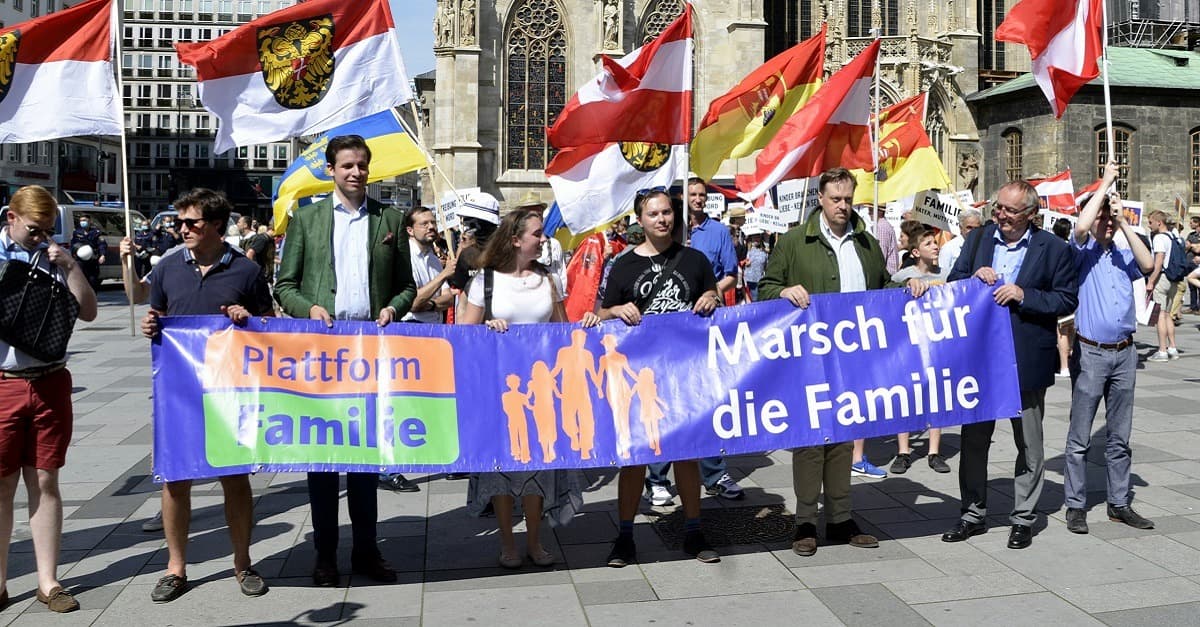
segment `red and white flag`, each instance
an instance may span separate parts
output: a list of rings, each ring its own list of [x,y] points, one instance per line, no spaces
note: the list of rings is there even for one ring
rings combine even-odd
[[[311,0],[258,18],[213,41],[175,44],[180,61],[196,68],[201,102],[220,120],[213,151],[219,154],[233,147],[265,143],[320,132],[409,102],[412,94],[387,0]]]
[[[869,131],[873,74],[880,43],[877,39],[853,60],[832,76],[810,100],[785,123],[756,159],[756,171],[751,175],[739,175],[736,180],[743,198],[749,200],[757,199],[782,180],[812,177],[831,167],[860,168],[873,171],[872,146]]]
[[[1102,179],[1096,179],[1091,183],[1081,188],[1075,195],[1075,202],[1077,207],[1081,206],[1086,203],[1089,198],[1099,190],[1102,184]],[[1105,193],[1112,191],[1115,187],[1114,183]]]
[[[602,56],[603,70],[572,97],[549,130],[550,143],[558,148],[622,141],[641,141],[675,145],[688,143],[690,139],[692,102],[692,69],[693,49],[691,4],[685,4],[685,11],[655,39],[618,60]]]
[[[692,88],[692,12],[689,4],[684,13],[654,40],[618,61],[605,60],[605,71],[580,89],[549,131],[551,144],[562,149],[545,168],[564,222],[575,235],[608,223],[632,209],[637,190],[670,186],[675,180],[685,178],[690,127]]]
[[[86,135],[120,136],[124,131],[119,98],[112,65],[112,44],[116,22],[112,0],[89,0],[72,7],[0,30],[0,143],[23,143]]]
[[[1023,0],[1012,8],[995,33],[996,40],[1023,44],[1028,48],[1032,59],[1032,73],[1045,94],[1056,117],[1061,117],[1069,101],[1082,86],[1099,76],[1100,71],[1098,60],[1103,50],[1103,0]]]
[[[1043,179],[1033,179],[1029,181],[1035,188],[1041,201],[1043,209],[1066,214],[1076,214],[1075,196],[1071,172],[1069,168],[1065,171]]]

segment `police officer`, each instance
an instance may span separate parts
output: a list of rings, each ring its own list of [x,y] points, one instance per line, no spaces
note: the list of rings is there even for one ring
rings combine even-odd
[[[93,290],[98,291],[100,286],[99,269],[105,262],[107,246],[100,231],[93,223],[89,216],[81,215],[78,220],[78,227],[73,232],[71,242],[71,250]],[[92,253],[89,259],[80,259],[77,251],[85,245],[91,247]]]

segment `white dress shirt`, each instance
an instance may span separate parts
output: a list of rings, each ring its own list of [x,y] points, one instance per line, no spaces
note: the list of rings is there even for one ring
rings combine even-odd
[[[819,220],[822,234],[828,242],[837,256],[840,281],[840,292],[844,293],[862,291],[867,289],[863,268],[853,240],[853,231],[848,223],[845,232],[840,238],[834,235],[826,222],[824,215],[821,215]]]
[[[369,223],[365,196],[361,206],[356,209],[347,209],[335,192],[335,203],[333,209],[332,251],[334,258],[335,282],[336,286],[334,318],[342,320],[372,320],[369,289],[369,264],[368,247]]]
[[[432,282],[445,268],[431,246],[427,251],[422,252],[420,244],[410,236],[409,241],[410,256],[413,278],[418,289]],[[409,321],[416,321],[424,323],[443,323],[443,314],[435,309],[418,312],[409,311],[402,320]],[[447,289],[444,284],[442,290]]]

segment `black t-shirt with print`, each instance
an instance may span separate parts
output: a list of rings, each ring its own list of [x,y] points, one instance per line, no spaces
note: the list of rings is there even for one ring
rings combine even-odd
[[[651,257],[643,256],[635,250],[616,259],[608,278],[602,306],[608,308],[630,302],[635,303],[644,315],[682,311],[690,311],[701,294],[716,288],[716,281],[711,264],[704,254],[694,249],[674,244],[662,254]],[[669,276],[664,274],[671,260],[679,257]],[[659,275],[663,275],[654,294],[650,294]]]

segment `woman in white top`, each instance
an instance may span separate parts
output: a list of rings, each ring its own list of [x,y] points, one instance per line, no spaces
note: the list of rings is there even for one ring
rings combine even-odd
[[[472,280],[467,290],[467,305],[457,324],[484,324],[494,331],[506,332],[510,325],[566,321],[561,289],[546,268],[537,262],[544,240],[540,210],[516,210],[504,218],[482,252],[480,262],[482,269]],[[497,517],[501,545],[500,564],[507,568],[519,568],[523,560],[516,547],[512,527],[515,500],[519,497],[525,514],[527,553],[533,563],[540,566],[552,565],[555,559],[539,542],[540,519],[546,514],[551,525],[566,524],[582,504],[578,483],[568,471],[545,470],[473,474],[468,499],[468,511],[479,516],[490,503]],[[550,424],[544,424],[545,405],[560,393],[553,378],[538,375],[536,363],[529,374],[513,378],[509,391],[516,399],[513,415],[507,420],[526,420],[523,409],[531,409],[539,447],[529,447],[528,442],[511,444],[536,449],[513,457],[529,459],[531,453],[547,462],[545,450],[552,447],[558,431],[551,414]],[[484,292],[488,275],[493,282],[490,304]],[[505,420],[506,416],[495,416],[495,420]]]

